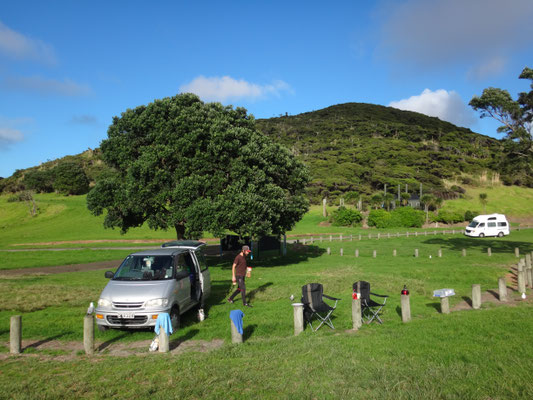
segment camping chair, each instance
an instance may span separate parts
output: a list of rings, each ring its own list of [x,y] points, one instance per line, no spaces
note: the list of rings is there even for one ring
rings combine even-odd
[[[382,320],[380,319],[379,314],[385,305],[388,296],[384,295],[375,294],[370,291],[370,283],[365,281],[358,281],[353,284],[353,292],[360,293],[361,303],[361,312],[363,323],[366,319],[367,324],[370,324],[374,319],[382,325]],[[384,299],[382,304],[375,301],[370,298],[370,295],[380,297]]]
[[[302,297],[301,301],[304,306],[304,320],[308,322],[312,330],[316,332],[323,324],[327,324],[331,329],[335,329],[331,320],[331,314],[335,309],[339,300],[339,299],[323,294],[323,288],[322,284],[316,283],[310,283],[302,287]],[[314,330],[311,319],[316,316],[320,321],[319,325]],[[326,298],[335,301],[335,305],[333,307],[324,302],[322,298]]]

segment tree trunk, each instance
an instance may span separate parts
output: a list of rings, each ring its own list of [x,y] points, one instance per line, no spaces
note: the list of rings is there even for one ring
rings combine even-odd
[[[175,226],[177,237],[178,240],[182,240],[185,239],[185,228],[184,223],[180,222],[181,223],[176,223]]]

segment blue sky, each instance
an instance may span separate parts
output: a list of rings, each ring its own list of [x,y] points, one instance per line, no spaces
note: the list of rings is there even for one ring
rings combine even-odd
[[[33,1],[19,0],[0,4],[0,176],[8,177],[16,170],[99,146],[113,117],[128,109],[182,92],[195,92],[204,100],[244,107],[257,118],[267,118],[287,113],[293,115],[347,102],[366,102],[413,110],[436,116],[486,135],[495,136],[497,124],[487,119],[481,120],[466,104],[488,86],[507,88],[513,97],[529,88],[528,82],[516,79],[525,66],[533,67],[533,0],[486,0],[270,1],[138,1]]]

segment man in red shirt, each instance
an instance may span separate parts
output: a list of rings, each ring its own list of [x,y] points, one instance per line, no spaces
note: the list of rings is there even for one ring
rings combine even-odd
[[[238,283],[238,289],[228,298],[228,302],[232,304],[235,296],[239,293],[241,293],[244,306],[249,307],[253,307],[247,303],[245,297],[246,293],[245,282],[245,278],[247,271],[247,264],[246,257],[251,251],[249,246],[243,246],[241,251],[234,260],[232,267],[232,280],[233,284]]]

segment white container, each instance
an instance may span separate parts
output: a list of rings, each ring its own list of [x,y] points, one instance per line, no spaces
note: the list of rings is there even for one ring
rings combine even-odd
[[[433,295],[433,297],[447,297],[455,295],[454,289],[450,289],[448,288],[446,289],[442,289],[434,290]]]

